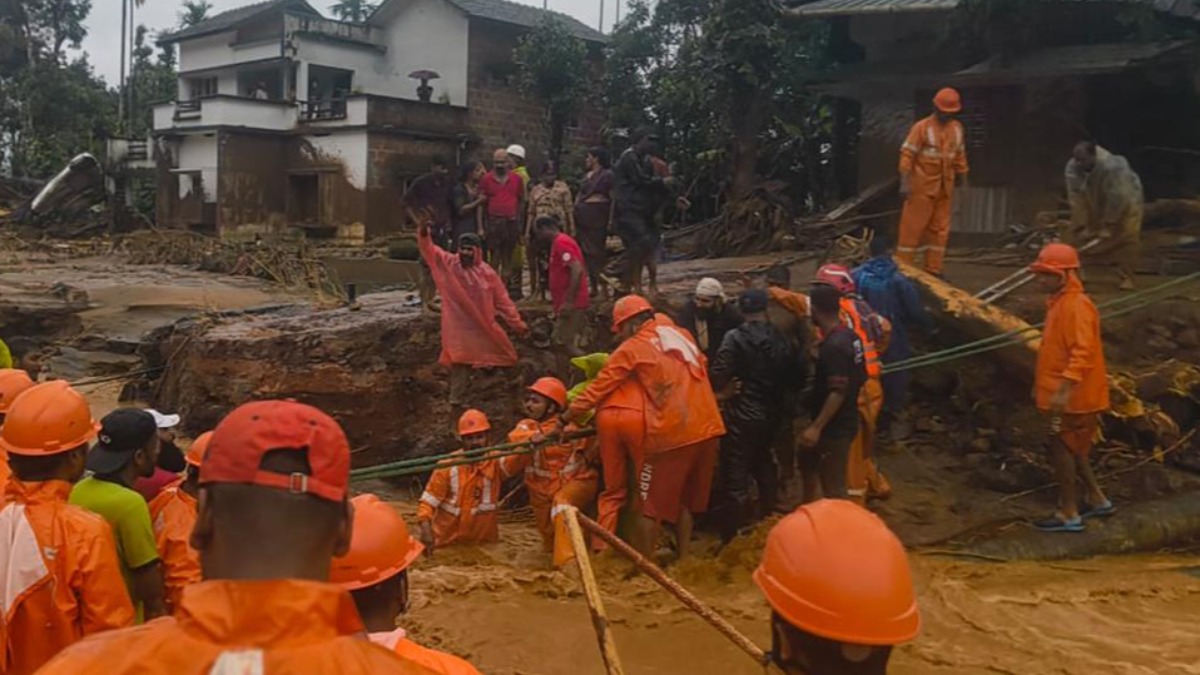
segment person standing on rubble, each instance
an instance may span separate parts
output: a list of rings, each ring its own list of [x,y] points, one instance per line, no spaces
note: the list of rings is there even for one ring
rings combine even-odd
[[[642,291],[642,271],[650,262],[650,258],[656,254],[662,233],[655,219],[665,196],[671,192],[676,182],[676,178],[658,176],[651,159],[658,151],[659,135],[649,129],[641,129],[634,134],[632,145],[621,154],[613,168],[615,205],[613,224],[625,247],[625,257],[622,282],[623,287],[639,295]],[[652,285],[650,291],[652,295],[657,294],[657,288]]]
[[[849,451],[850,456],[846,474],[849,497],[864,505],[868,497],[889,498],[891,493],[891,486],[878,468],[874,458],[875,438],[878,419],[883,403],[881,350],[886,350],[890,341],[891,324],[858,296],[850,270],[841,264],[827,264],[819,268],[814,279],[814,285],[831,287],[839,293],[840,316],[845,325],[856,335],[864,350],[864,367],[867,377],[859,390],[855,401],[860,417],[857,433]]]
[[[1071,230],[1065,239],[1079,248],[1097,238],[1098,243],[1085,252],[1088,258],[1100,261],[1115,260],[1120,276],[1120,290],[1133,290],[1136,286],[1136,274],[1140,259],[1140,237],[1142,226],[1144,203],[1143,189],[1139,176],[1134,172],[1125,158],[1114,154],[1092,141],[1082,141],[1076,145],[1064,171],[1071,214]]]
[[[513,275],[514,254],[521,235],[520,220],[524,207],[526,188],[525,180],[518,174],[510,170],[509,156],[505,150],[497,149],[493,155],[493,169],[479,180],[480,193],[486,198],[484,236],[492,265],[506,285]]]
[[[67,502],[72,484],[83,476],[88,442],[96,436],[96,427],[86,400],[61,380],[30,387],[6,409],[7,416],[0,434],[0,447],[8,457],[13,473],[0,514],[0,566],[6,573],[0,592],[4,614],[0,619],[0,672],[12,675],[30,675],[58,652],[88,635],[133,625],[135,613],[123,580],[112,528],[98,515]]]
[[[163,575],[168,613],[173,614],[179,606],[184,588],[201,581],[201,570],[198,552],[192,547],[190,539],[195,525],[199,490],[199,477],[202,460],[212,436],[212,432],[205,432],[195,439],[185,455],[186,467],[185,478],[161,492],[148,503],[157,547],[163,567]]]
[[[333,558],[330,571],[330,581],[349,592],[372,642],[394,652],[406,661],[419,664],[440,675],[478,675],[478,671],[466,661],[455,656],[420,646],[408,638],[404,629],[395,627],[397,616],[405,614],[409,607],[409,580],[408,569],[424,550],[424,546],[410,535],[407,525],[395,509],[372,494],[361,494],[350,500],[353,511],[353,529],[349,549],[344,556]]]
[[[1036,364],[1034,394],[1036,407],[1049,418],[1050,441],[1059,487],[1059,508],[1052,516],[1034,524],[1039,530],[1059,532],[1079,532],[1085,529],[1084,518],[1111,515],[1114,511],[1113,503],[1104,495],[1090,464],[1090,453],[1100,428],[1100,415],[1109,409],[1109,391],[1099,314],[1094,304],[1085,292],[1079,273],[1081,267],[1078,252],[1068,244],[1052,243],[1044,247],[1030,269],[1049,298],[1046,318]],[[1081,504],[1076,485],[1077,475],[1086,489]]]
[[[912,264],[918,251],[924,251],[924,271],[937,276],[942,276],[943,261],[949,236],[953,194],[956,187],[963,185],[969,170],[963,125],[954,118],[962,109],[961,97],[955,89],[945,88],[938,91],[933,101],[935,112],[912,126],[901,148],[899,170],[901,195],[905,200],[899,226],[899,243],[897,254],[900,260]]]
[[[430,556],[438,548],[461,543],[486,543],[499,541],[498,514],[500,495],[503,481],[518,474],[520,470],[513,465],[504,463],[502,458],[476,457],[479,461],[438,467],[433,471],[422,495],[418,507],[419,538]],[[482,411],[471,409],[460,415],[456,432],[463,446],[441,464],[452,464],[458,456],[489,446],[492,427],[486,415]]]
[[[432,218],[432,237],[439,246],[446,249],[452,248],[450,237],[452,217],[450,195],[452,187],[448,172],[448,164],[442,156],[434,155],[431,160],[429,172],[418,177],[411,183],[401,199],[401,205],[408,220],[415,228],[421,221],[421,214],[428,212]],[[425,309],[432,311],[434,297],[436,289],[428,270],[428,265],[422,260],[421,277],[419,287],[420,298]]]
[[[461,405],[467,393],[471,372],[474,368],[511,367],[517,363],[516,350],[496,319],[497,314],[519,335],[527,335],[528,329],[508,294],[500,275],[482,261],[480,236],[468,233],[460,237],[458,254],[451,254],[433,243],[430,232],[431,221],[427,216],[418,227],[418,244],[423,258],[427,263],[442,300],[440,322],[442,347],[438,362],[450,369],[450,401],[452,405]]]
[[[890,323],[891,331],[881,358],[882,365],[902,361],[912,356],[909,327],[928,332],[932,327],[932,321],[922,305],[915,286],[911,280],[900,272],[893,258],[894,248],[890,239],[878,232],[870,244],[870,259],[851,273],[858,293],[869,306]],[[883,400],[879,425],[880,429],[887,429],[894,418],[903,412],[907,399],[910,371],[882,374]]]
[[[563,513],[568,506],[583,509],[596,497],[598,476],[588,455],[589,440],[565,440],[559,443],[536,449],[533,453],[504,457],[505,473],[516,473],[523,470],[530,503],[546,550],[552,553],[554,564],[560,568],[574,558],[574,554]],[[541,441],[559,431],[559,417],[567,405],[567,390],[562,381],[553,377],[542,377],[528,388],[523,404],[524,410],[529,417],[520,421],[508,436],[509,442]]]
[[[559,179],[558,163],[547,159],[536,182],[530,187],[525,234],[529,272],[531,277],[531,297],[545,302],[548,283],[547,279],[550,261],[548,248],[534,230],[539,219],[545,217],[554,218],[563,232],[574,239],[575,231],[573,200],[567,183]],[[582,262],[582,251],[579,258]]]
[[[569,368],[570,359],[584,354],[580,342],[587,327],[590,299],[587,288],[585,264],[580,246],[574,238],[562,231],[560,222],[553,216],[541,216],[536,221],[533,234],[538,245],[530,250],[542,249],[548,252],[548,272],[547,279],[555,321],[553,338],[558,354],[558,369],[561,374]]]
[[[428,674],[434,671],[363,640],[364,626],[347,591],[328,582],[332,558],[346,553],[351,541],[352,511],[348,502],[350,446],[339,424],[320,410],[292,401],[266,400],[243,404],[222,420],[214,431],[201,468],[197,518],[191,541],[200,555],[204,580],[187,589],[175,614],[139,627],[96,635],[61,653],[40,672],[46,675],[74,675],[91,671],[111,675],[194,675],[228,673],[297,673],[353,675],[372,673]]]
[[[841,500],[823,500],[803,506],[781,520],[769,532],[761,563],[752,575],[771,608],[772,660],[783,672],[807,675],[886,675],[893,646],[913,640],[920,631],[921,621],[908,560],[903,544],[878,517],[857,505]]]
[[[769,321],[767,313],[769,301],[765,289],[751,289],[743,292],[739,299],[739,307],[746,321],[725,335],[709,373],[715,391],[722,391],[736,379],[739,384],[734,394],[724,402],[722,410],[728,433],[721,439],[718,472],[719,490],[722,496],[720,526],[722,541],[730,542],[750,517],[766,517],[775,509],[778,495],[779,473],[771,453],[771,447],[781,425],[792,422],[785,413],[785,406],[791,399],[789,393],[802,383],[800,359],[785,335]],[[757,486],[759,506],[756,514],[751,507],[752,483]]]
[[[675,525],[679,558],[688,556],[695,514],[706,511],[717,457],[718,439],[726,432],[707,373],[707,359],[687,333],[676,326],[666,315],[656,314],[648,301],[639,295],[627,295],[614,304],[612,326],[621,342],[589,387],[573,401],[563,417],[566,422],[580,422],[610,395],[621,391],[628,381],[636,381],[644,393],[641,409],[621,418],[621,438],[632,440],[628,456],[602,455],[606,485],[626,486],[624,475],[628,460],[634,463],[641,514],[634,544],[644,555],[652,556],[662,521]],[[597,417],[597,426],[608,423],[605,417]]]
[[[689,331],[710,363],[713,363],[727,333],[743,324],[743,317],[728,300],[722,285],[716,278],[705,277],[699,281],[692,298],[679,310],[676,321],[680,327]]]
[[[576,197],[574,217],[577,229],[576,234],[585,258],[593,297],[608,297],[602,277],[607,260],[607,239],[612,218],[613,175],[610,167],[612,158],[605,147],[594,147],[588,151],[585,158],[587,171]]]

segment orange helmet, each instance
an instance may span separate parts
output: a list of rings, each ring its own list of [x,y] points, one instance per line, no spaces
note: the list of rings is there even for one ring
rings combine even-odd
[[[491,426],[486,414],[479,410],[475,409],[469,409],[462,414],[458,422],[458,433],[460,437],[485,432],[490,430]]]
[[[613,332],[617,332],[622,324],[634,317],[647,312],[653,312],[653,307],[644,297],[631,294],[619,298],[614,305],[612,320],[612,324]]]
[[[12,454],[28,456],[48,456],[72,450],[94,439],[98,432],[99,426],[92,417],[87,401],[64,380],[56,380],[31,387],[17,397],[7,411],[5,423],[0,433],[0,447]]]
[[[1068,244],[1055,242],[1045,245],[1041,250],[1036,261],[1030,265],[1030,270],[1035,273],[1064,274],[1067,270],[1081,268],[1081,263],[1077,250]]]
[[[829,263],[821,266],[814,276],[813,283],[832,286],[844,295],[855,293],[856,287],[849,269],[845,265]]]
[[[567,391],[565,385],[560,379],[553,377],[544,377],[539,379],[527,389],[549,399],[555,403],[561,408],[565,408],[567,403]]]
[[[362,494],[351,499],[354,510],[352,536],[350,547],[346,555],[332,560],[329,581],[351,591],[369,587],[384,582],[405,570],[424,550],[424,545],[410,536],[408,527],[402,517],[391,507],[372,494]]]
[[[213,435],[213,431],[209,431],[202,434],[195,439],[189,447],[185,456],[186,463],[191,466],[199,467]]]
[[[933,100],[934,106],[940,111],[944,113],[959,113],[962,109],[961,98],[959,92],[953,88],[946,87],[937,92]]]
[[[803,631],[834,641],[865,645],[893,645],[913,639],[919,631],[920,618],[914,594],[908,558],[900,541],[877,516],[850,501],[827,499],[803,506],[780,521],[769,533],[762,561],[752,576],[774,610],[790,624]]]
[[[35,385],[24,369],[9,369],[0,369],[0,413],[5,413],[9,408],[17,396]]]

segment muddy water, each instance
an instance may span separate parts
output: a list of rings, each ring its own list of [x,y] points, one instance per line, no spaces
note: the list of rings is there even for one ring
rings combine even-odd
[[[924,622],[921,638],[899,649],[893,658],[892,675],[1034,673],[1139,675],[1200,673],[1200,640],[1196,639],[1195,622],[1200,613],[1200,585],[1194,557],[1166,556],[1101,559],[1063,564],[998,564],[916,555],[912,559]],[[477,549],[450,549],[421,562],[413,574],[414,608],[402,622],[419,641],[464,655],[488,674],[602,675],[603,671],[584,600],[574,580],[547,568],[533,524],[527,518],[502,525],[502,543]],[[602,557],[596,561],[602,590],[627,673],[714,675],[763,672],[742,654],[646,578],[634,575],[622,561]],[[711,553],[671,572],[759,644],[769,646],[766,606],[749,579],[761,545],[762,532],[714,557]]]

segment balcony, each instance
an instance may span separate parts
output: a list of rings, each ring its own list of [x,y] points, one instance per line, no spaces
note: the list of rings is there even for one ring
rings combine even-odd
[[[159,105],[154,108],[154,127],[157,131],[224,126],[283,131],[295,128],[298,108],[294,102],[278,100],[270,100],[224,95],[208,97]]]
[[[320,127],[337,126],[365,126],[368,122],[368,113],[367,96],[353,96],[348,98],[316,99],[300,102],[300,109],[299,118],[301,123]]]
[[[374,39],[373,30],[369,25],[345,22],[303,14],[288,14],[284,18],[284,35],[308,37],[317,40],[338,42],[370,48],[382,52],[387,48]]]
[[[149,141],[145,139],[111,138],[106,141],[106,160],[109,165],[120,166],[129,169],[153,169],[155,164],[152,160]]]

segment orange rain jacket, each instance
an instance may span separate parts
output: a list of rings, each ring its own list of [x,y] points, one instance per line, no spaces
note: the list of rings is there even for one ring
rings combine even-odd
[[[501,487],[504,480],[519,473],[508,470],[501,458],[468,464],[443,467],[434,470],[418,505],[418,521],[432,521],[435,545],[441,547],[456,543],[482,543],[499,541],[498,511]],[[461,448],[442,464],[453,461],[453,456],[464,452]]]
[[[930,197],[944,196],[949,197],[953,194],[955,179],[958,174],[967,174],[969,169],[967,159],[963,126],[956,119],[944,124],[937,119],[936,115],[931,115],[914,123],[901,149],[899,169],[900,174],[909,176],[912,194]]]
[[[291,673],[352,675],[382,673],[425,675],[436,671],[408,662],[368,641],[356,607],[349,593],[332,584],[298,580],[245,581],[213,580],[187,587],[175,616],[160,618],[135,628],[96,635],[63,652],[39,672],[49,675],[75,675],[94,672],[109,675],[193,675],[259,673]]]
[[[580,419],[584,414],[602,404],[608,396],[630,380],[638,382],[644,394],[643,411],[646,424],[643,456],[680,448],[721,436],[726,432],[707,373],[707,359],[687,332],[679,328],[666,316],[658,314],[615,350],[590,386],[572,402],[567,415],[568,419]]]
[[[177,484],[163,490],[148,504],[157,547],[162,562],[168,609],[172,614],[179,603],[183,588],[201,580],[201,572],[198,553],[190,545],[190,536],[196,520],[197,502]]]
[[[418,664],[439,675],[479,675],[479,671],[468,662],[458,657],[421,646],[408,639],[404,630],[399,628],[394,631],[382,633],[372,633],[368,636],[372,642],[393,651],[405,661]]]
[[[1098,311],[1077,276],[1069,274],[1064,288],[1049,299],[1045,325],[1036,363],[1034,394],[1037,407],[1045,411],[1050,410],[1053,397],[1065,379],[1077,383],[1064,412],[1078,414],[1103,412],[1110,408],[1109,390]]]
[[[90,634],[133,625],[134,610],[120,570],[114,537],[108,523],[98,515],[67,503],[72,484],[64,481],[24,482],[12,479],[6,503],[0,514],[0,553],[8,575],[0,589],[0,606],[7,609],[0,622],[5,649],[0,656],[0,672],[10,675],[30,674],[61,650]]]

